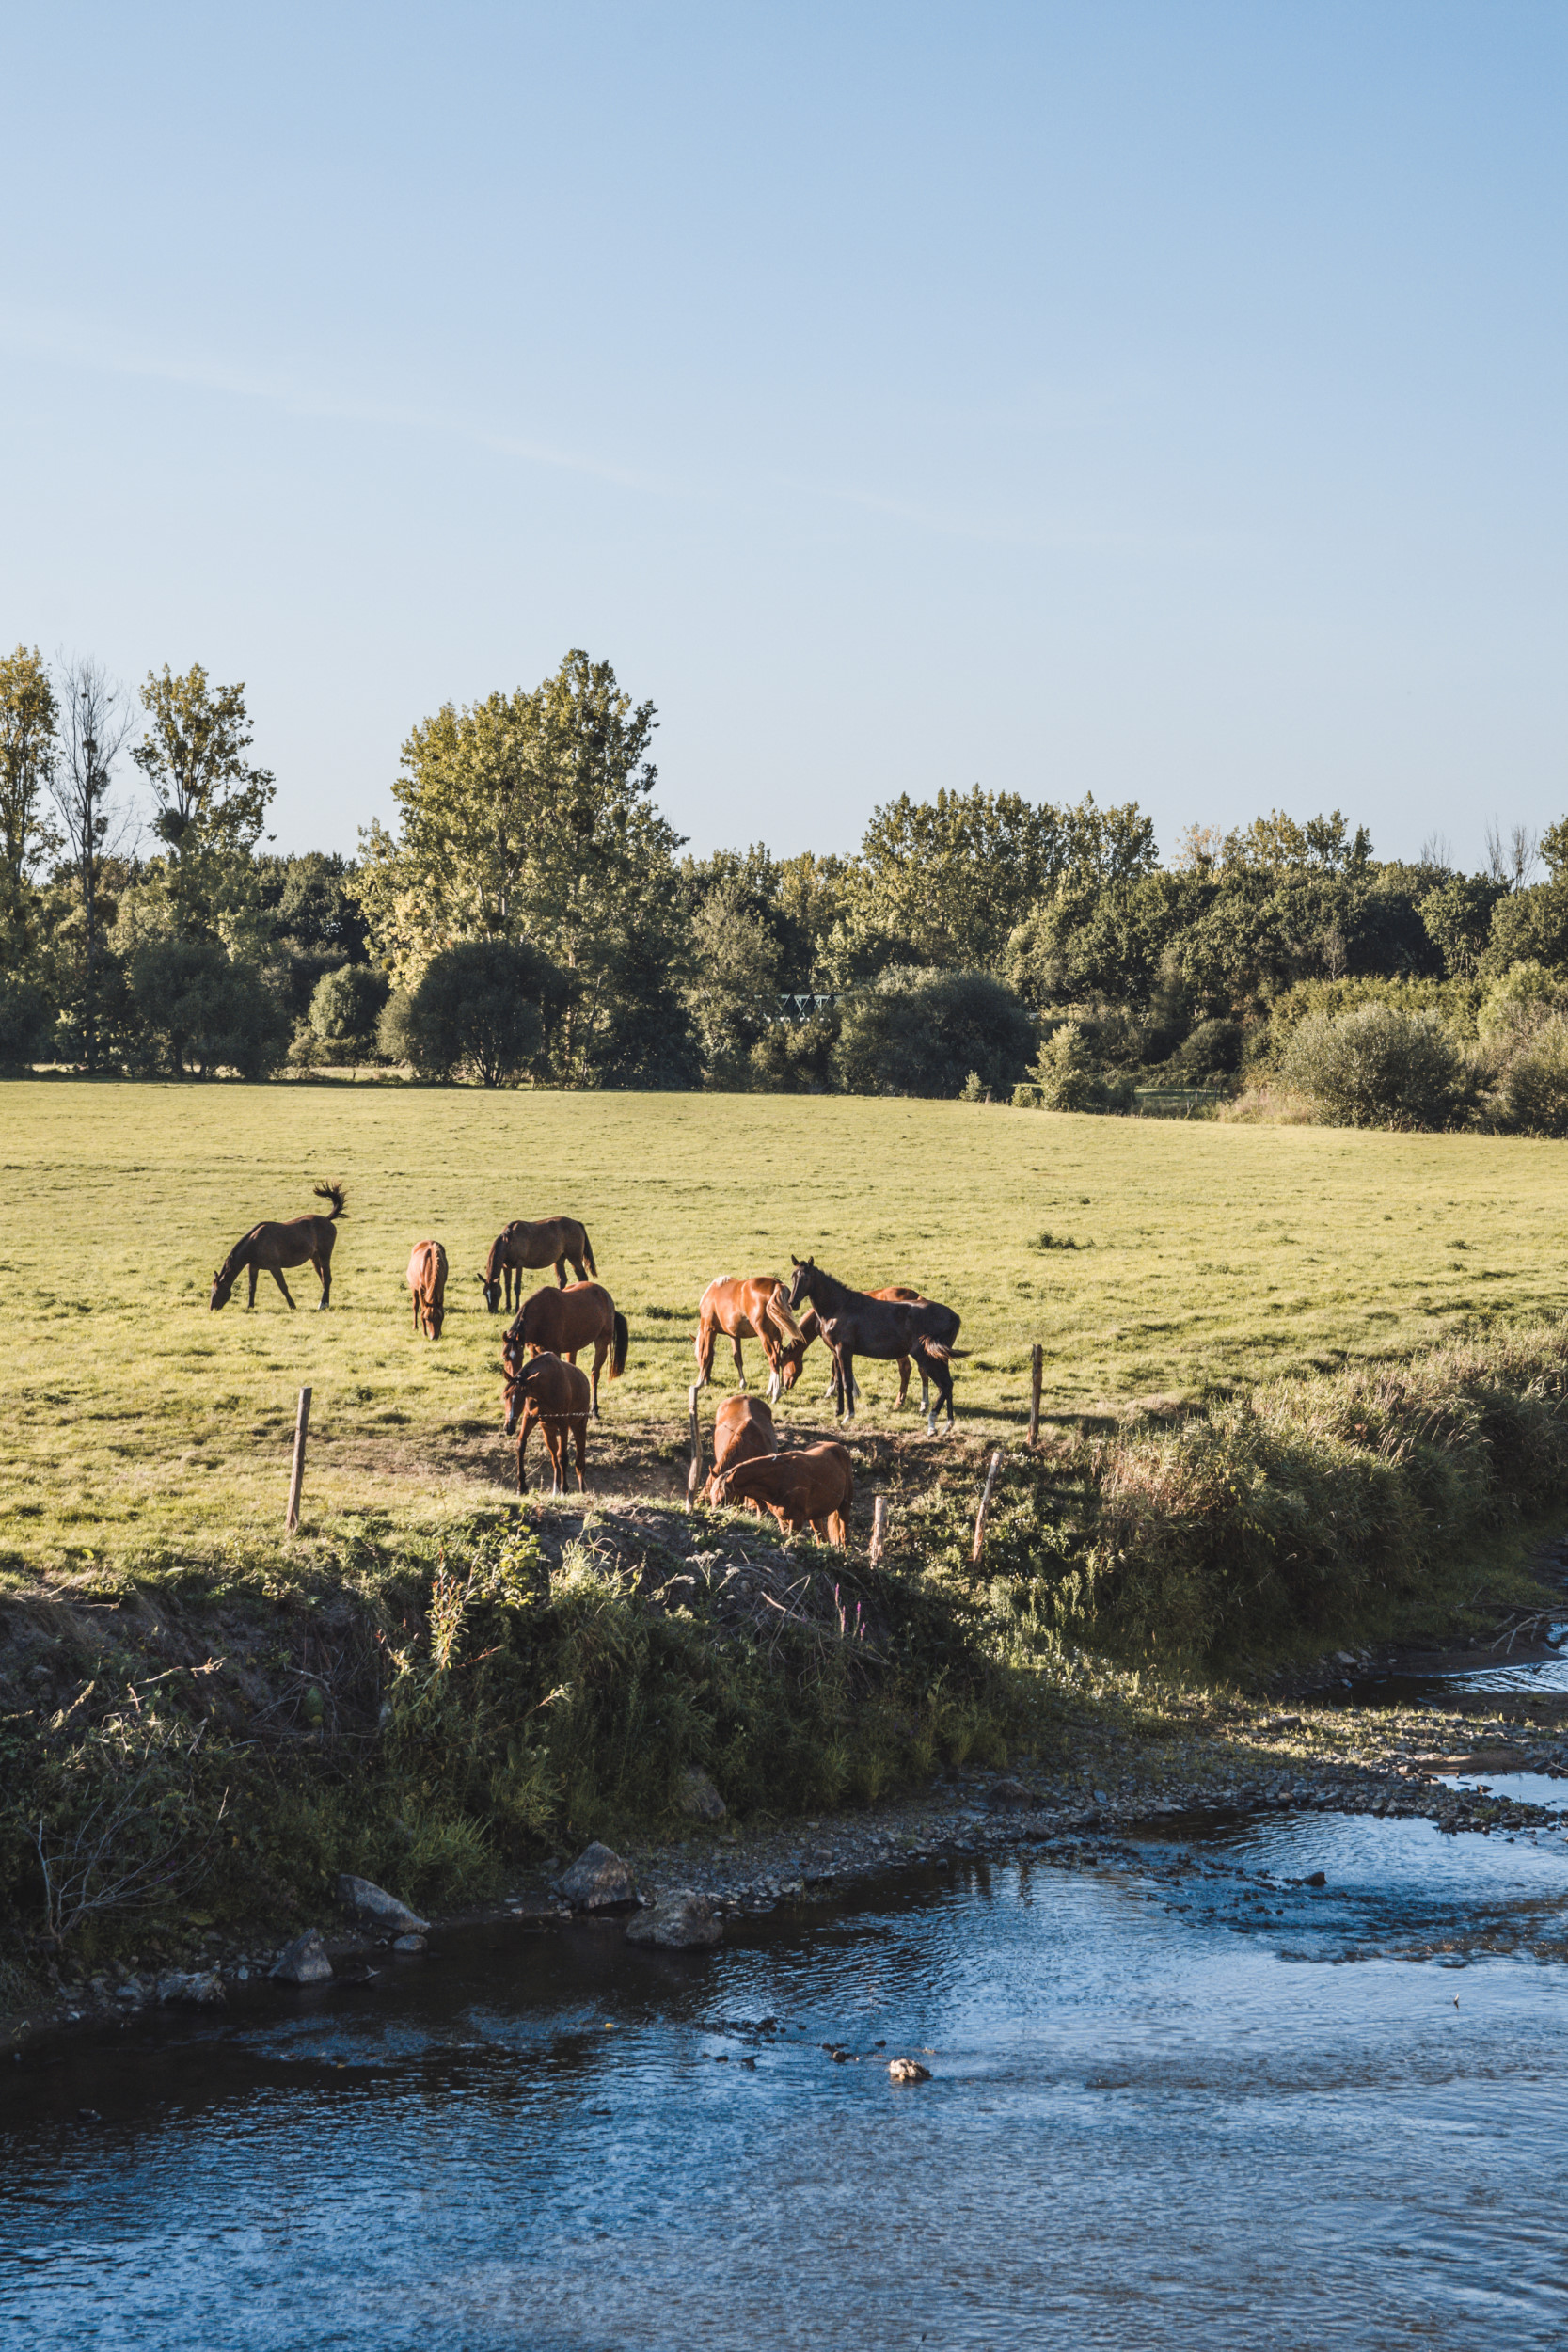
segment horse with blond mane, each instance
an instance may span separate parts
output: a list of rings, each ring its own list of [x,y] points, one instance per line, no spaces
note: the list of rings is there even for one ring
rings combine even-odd
[[[694,1346],[701,1388],[710,1382],[717,1334],[721,1332],[730,1339],[739,1387],[747,1388],[741,1346],[744,1337],[760,1340],[769,1369],[768,1396],[770,1404],[795,1385],[809,1340],[791,1311],[784,1284],[775,1277],[720,1277],[711,1281],[702,1297]]]

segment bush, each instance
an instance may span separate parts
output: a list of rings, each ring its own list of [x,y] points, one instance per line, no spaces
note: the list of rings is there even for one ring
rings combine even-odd
[[[894,1093],[951,1099],[958,1097],[972,1073],[993,1096],[1006,1096],[1023,1074],[1037,1032],[1023,1003],[1010,990],[986,974],[893,967],[844,1008],[835,1068],[840,1085],[852,1093]]]
[[[1433,1014],[1402,1012],[1375,1003],[1338,1020],[1322,1015],[1308,1018],[1295,1030],[1284,1054],[1280,1074],[1286,1087],[1312,1098],[1329,1123],[1359,1127],[1383,1126],[1407,1130],[1438,1128],[1450,1124],[1461,1108],[1464,1092],[1463,1066],[1457,1046]]]
[[[204,1076],[226,1067],[253,1081],[268,1076],[285,1059],[291,1028],[286,1009],[259,966],[230,958],[216,942],[166,939],[148,940],[135,951],[131,967],[132,998],[147,1040],[172,1073],[190,1069]]]
[[[367,1059],[374,1048],[378,1020],[388,999],[391,986],[386,975],[368,964],[347,964],[326,972],[317,982],[310,1000],[309,1019],[310,1030],[333,1057],[347,1063]]]
[[[420,1076],[443,1080],[467,1071],[489,1088],[515,1080],[537,1061],[544,1044],[546,1006],[559,1001],[565,990],[564,978],[550,961],[525,943],[478,939],[446,949],[435,958],[415,989],[389,998],[377,1029],[382,1051],[393,1059],[407,1059]]]
[[[1538,1026],[1507,1063],[1494,1101],[1498,1123],[1522,1133],[1550,1137],[1568,1136],[1568,1019],[1555,1015]]]
[[[1509,1047],[1521,1042],[1550,1019],[1568,1010],[1568,982],[1533,960],[1514,963],[1505,975],[1492,982],[1477,1012],[1477,1033],[1483,1044]]]
[[[1085,1029],[1077,1023],[1069,1023],[1057,1029],[1043,1045],[1031,1074],[1030,1091],[1035,1106],[1055,1111],[1101,1112],[1130,1109],[1135,1093],[1131,1077],[1107,1073],[1096,1064]]]
[[[1172,1059],[1174,1068],[1193,1083],[1199,1084],[1235,1073],[1242,1067],[1243,1033],[1239,1022],[1216,1017],[1201,1023],[1192,1031]]]
[[[53,1009],[44,990],[19,974],[0,974],[0,1072],[24,1070],[48,1054],[53,1025]]]

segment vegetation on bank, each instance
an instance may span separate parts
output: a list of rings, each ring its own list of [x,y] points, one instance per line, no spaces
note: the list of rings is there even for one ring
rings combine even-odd
[[[1144,1089],[1246,1091],[1250,1113],[1409,1128],[1473,1125],[1555,1136],[1568,1132],[1568,824],[1491,839],[1485,871],[1462,873],[1438,840],[1413,861],[1384,860],[1338,811],[1300,823],[1276,810],[1226,834],[1194,824],[1164,862],[1139,806],[1057,805],[980,787],[876,807],[853,855],[776,857],[760,843],[692,858],[656,803],[655,710],[578,649],[539,686],[442,709],[411,728],[392,787],[396,825],[369,824],[361,858],[272,856],[262,845],[274,778],[254,763],[243,688],[163,670],[130,695],[87,662],[55,675],[21,646],[0,664],[0,1069],[55,1060],[95,1071],[262,1077],[282,1069],[390,1061],[436,1083],[1006,1097],[1049,1108],[1123,1112]]]

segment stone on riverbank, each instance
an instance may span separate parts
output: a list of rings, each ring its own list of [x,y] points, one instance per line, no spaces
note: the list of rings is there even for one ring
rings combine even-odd
[[[563,1874],[558,1884],[561,1897],[575,1908],[591,1911],[613,1909],[633,1903],[638,1899],[631,1873],[622,1858],[601,1843],[592,1843]]]
[[[341,1901],[362,1919],[397,1933],[422,1931],[428,1925],[398,1899],[372,1883],[351,1874],[341,1873],[337,1878],[337,1893]]]
[[[420,1955],[427,1949],[427,1943],[424,1935],[415,1932],[410,1932],[398,1936],[392,1943],[391,1949],[396,1953],[405,1955]]]
[[[1016,1778],[1004,1778],[993,1784],[987,1794],[987,1804],[993,1809],[1021,1809],[1037,1807],[1039,1801],[1030,1789]]]
[[[930,2072],[914,2060],[907,2058],[896,2058],[889,2063],[888,2070],[891,2080],[896,2084],[911,2084],[931,2080]]]
[[[680,1811],[688,1818],[705,1824],[718,1824],[727,1819],[727,1806],[710,1776],[699,1767],[691,1767],[683,1774],[679,1801]]]
[[[312,1929],[292,1942],[281,1953],[270,1973],[273,1978],[294,1984],[309,1985],[331,1979],[334,1973],[332,1963],[326,1952],[319,1931]]]
[[[628,1925],[626,1939],[629,1944],[665,1948],[699,1948],[715,1947],[721,1939],[721,1927],[707,1898],[682,1892],[660,1898],[650,1911],[642,1913]]]
[[[198,2007],[221,2005],[226,2001],[226,1991],[215,1969],[187,1973],[168,1972],[157,1981],[157,1997],[162,2004]]]

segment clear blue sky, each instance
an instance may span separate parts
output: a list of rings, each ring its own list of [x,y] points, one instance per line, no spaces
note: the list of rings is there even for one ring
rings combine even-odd
[[[94,653],[129,678],[165,661],[245,681],[283,848],[349,848],[387,796],[404,735],[441,702],[535,681],[581,644],[659,707],[660,802],[697,849],[763,837],[779,850],[851,848],[877,801],[975,781],[1047,798],[1139,799],[1169,849],[1183,825],[1340,805],[1394,855],[1439,829],[1474,863],[1487,818],[1543,824],[1564,812],[1564,286],[1568,7],[1528,0],[1075,0],[1075,5],[731,5],[110,7],[53,2],[8,16],[0,314],[5,442],[0,635]]]

